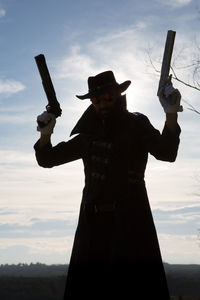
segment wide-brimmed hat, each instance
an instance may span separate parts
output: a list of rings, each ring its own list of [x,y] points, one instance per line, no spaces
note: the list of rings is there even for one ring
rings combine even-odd
[[[82,100],[99,96],[107,92],[114,90],[116,90],[121,93],[125,91],[131,83],[130,79],[120,84],[116,82],[115,76],[114,75],[112,71],[106,71],[89,78],[88,79],[88,88],[89,90],[87,94],[83,95],[76,95],[76,97]]]

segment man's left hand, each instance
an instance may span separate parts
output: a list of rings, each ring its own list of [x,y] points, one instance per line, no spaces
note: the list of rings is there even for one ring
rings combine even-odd
[[[171,81],[171,74],[165,86],[161,88],[158,95],[159,99],[160,102],[166,114],[167,113],[174,113],[181,112],[183,111],[183,107],[180,105],[181,99],[181,95],[178,89],[175,89]]]

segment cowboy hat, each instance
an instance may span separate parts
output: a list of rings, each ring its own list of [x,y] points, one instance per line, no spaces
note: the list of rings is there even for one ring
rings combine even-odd
[[[89,90],[87,94],[83,95],[76,95],[76,97],[82,100],[95,97],[99,97],[98,96],[110,91],[115,90],[116,90],[121,93],[125,91],[131,83],[129,80],[124,82],[120,84],[117,83],[114,75],[112,71],[106,71],[88,78],[88,86]]]

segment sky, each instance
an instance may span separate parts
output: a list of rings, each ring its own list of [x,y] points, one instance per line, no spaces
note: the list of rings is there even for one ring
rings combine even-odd
[[[87,93],[87,78],[106,70],[113,70],[118,83],[131,79],[132,85],[127,89],[128,110],[132,112],[136,111],[145,114],[150,120],[154,127],[161,131],[165,121],[165,115],[157,97],[159,75],[151,65],[149,55],[156,69],[160,70],[167,30],[176,30],[176,36],[172,64],[179,78],[193,84],[193,72],[191,66],[199,57],[199,49],[200,3],[194,0],[136,0],[87,0],[83,1],[59,0],[0,0],[0,149],[0,263],[31,263],[61,264],[69,262],[74,235],[76,228],[84,183],[83,165],[81,160],[50,169],[44,169],[38,166],[35,157],[33,146],[39,137],[36,121],[37,116],[43,112],[47,103],[34,57],[41,53],[45,55],[57,96],[63,111],[62,116],[58,118],[52,139],[54,145],[61,141],[67,141],[71,131],[82,114],[89,105],[89,101],[80,101],[74,96]],[[200,115],[188,109],[188,103],[200,110],[199,92],[174,80],[173,85],[181,91],[184,111],[179,114],[179,123],[182,129],[180,146],[176,163],[161,162],[150,156],[145,177],[150,203],[159,240],[163,261],[178,264],[200,264],[200,152],[200,142],[199,135]]]

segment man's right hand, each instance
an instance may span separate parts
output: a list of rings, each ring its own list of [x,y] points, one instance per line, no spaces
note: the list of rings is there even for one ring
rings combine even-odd
[[[37,131],[41,132],[41,135],[51,135],[55,126],[56,122],[56,118],[54,114],[50,113],[49,113],[46,111],[45,110],[42,114],[37,117],[37,121],[38,125],[37,127]]]

